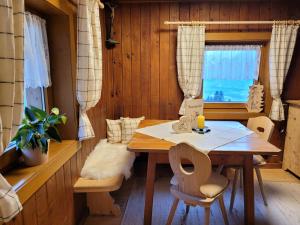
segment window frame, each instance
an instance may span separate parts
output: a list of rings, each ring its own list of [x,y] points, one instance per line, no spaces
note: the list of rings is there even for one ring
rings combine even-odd
[[[259,69],[258,81],[264,85],[264,101],[265,103],[263,112],[259,113],[250,113],[247,111],[245,103],[231,103],[219,102],[213,103],[214,102],[204,103],[204,115],[209,119],[222,119],[231,120],[229,119],[245,120],[253,116],[266,115],[270,109],[271,96],[270,93],[268,81],[269,77],[268,58],[268,54],[269,44],[271,36],[271,32],[245,32],[241,33],[233,32],[222,32],[218,33],[206,33],[206,43],[204,44],[211,45],[215,44],[234,45],[249,45],[256,44],[261,45],[261,58],[260,62]],[[201,99],[204,94],[201,93]]]

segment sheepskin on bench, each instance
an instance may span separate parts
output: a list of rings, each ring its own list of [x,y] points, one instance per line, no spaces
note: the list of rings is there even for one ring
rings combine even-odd
[[[131,152],[127,151],[127,145],[118,143],[114,144],[107,142],[107,139],[103,139],[97,144],[95,148],[90,154],[87,158],[81,172],[81,177],[89,179],[94,179],[96,180],[113,177],[122,174],[124,175],[127,180],[131,176],[131,168],[135,159],[135,154]]]
[[[131,174],[131,168],[135,158],[134,153],[128,152],[127,149],[127,145],[123,144],[114,144],[108,143],[106,139],[99,142],[90,154],[87,159],[81,172],[81,178],[78,179],[74,186],[74,192],[79,193],[87,193],[87,205],[91,215],[113,215],[118,216],[121,214],[120,207],[114,203],[114,199],[111,197],[110,192],[120,189],[124,176],[127,180]]]

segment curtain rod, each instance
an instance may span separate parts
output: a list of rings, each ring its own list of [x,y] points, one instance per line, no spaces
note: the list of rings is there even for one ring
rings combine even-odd
[[[281,21],[164,21],[164,24],[167,25],[215,25],[226,24],[228,25],[233,24],[231,25],[238,24],[279,24],[299,25],[300,25],[300,20],[285,20]]]

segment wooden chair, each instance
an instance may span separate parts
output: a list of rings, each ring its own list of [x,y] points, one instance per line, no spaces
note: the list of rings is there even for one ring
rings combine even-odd
[[[268,142],[273,132],[274,127],[274,123],[267,117],[265,116],[261,116],[259,117],[253,118],[249,118],[247,125],[248,128],[252,130],[256,133],[262,138]],[[253,160],[254,166],[258,181],[262,197],[265,205],[267,206],[267,202],[263,187],[263,183],[262,178],[260,171],[260,167],[264,165],[266,163],[263,157],[259,155],[254,155]],[[242,184],[242,168],[237,168],[239,169],[235,169],[235,173],[233,183],[231,198],[230,205],[230,210],[232,210],[234,203],[236,192],[237,184],[237,180],[239,176]]]
[[[225,224],[228,225],[227,213],[224,205],[223,194],[229,183],[229,180],[225,177],[216,173],[212,173],[212,169],[211,162],[208,155],[197,150],[193,147],[185,143],[181,143],[169,149],[169,159],[171,167],[174,173],[174,177],[172,178],[170,191],[174,197],[174,199],[167,223],[169,225],[171,224],[180,199],[184,201],[186,205],[191,206],[201,206],[205,208],[205,224],[208,225],[210,218],[210,207],[213,202],[218,199]],[[184,159],[190,161],[193,165],[192,171],[183,168],[182,163]],[[188,206],[186,214],[188,213]]]

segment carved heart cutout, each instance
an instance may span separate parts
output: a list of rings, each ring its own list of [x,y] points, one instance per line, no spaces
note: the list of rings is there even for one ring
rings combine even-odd
[[[175,133],[190,133],[192,132],[191,119],[189,116],[181,116],[179,120],[179,122],[175,123],[172,125],[172,129],[173,129]]]

